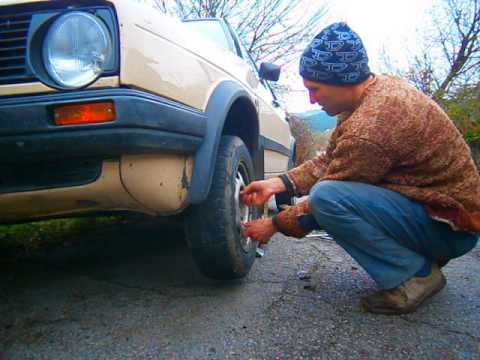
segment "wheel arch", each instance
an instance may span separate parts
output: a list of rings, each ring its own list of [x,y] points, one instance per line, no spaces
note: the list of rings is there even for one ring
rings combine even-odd
[[[210,190],[220,141],[222,135],[234,135],[240,137],[246,145],[252,158],[255,169],[255,177],[259,179],[264,177],[263,154],[263,147],[259,140],[259,120],[252,96],[238,84],[232,81],[224,81],[217,86],[210,97],[206,110],[207,120],[207,126],[206,135],[202,144],[196,153],[191,184],[188,199],[188,204],[199,204],[205,200]]]

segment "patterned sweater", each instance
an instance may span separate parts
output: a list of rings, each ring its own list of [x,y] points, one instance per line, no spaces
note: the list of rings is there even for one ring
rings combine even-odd
[[[341,113],[337,118],[337,125],[333,132],[325,153],[291,170],[287,174],[297,195],[306,195],[316,182],[324,180],[340,180],[364,182],[389,189],[397,192],[424,205],[427,212],[432,218],[449,223],[453,229],[480,233],[480,178],[470,154],[470,150],[459,131],[445,113],[434,101],[399,78],[383,75],[376,75],[376,79],[363,93],[360,104],[352,113]],[[298,217],[310,213],[308,199],[279,213],[275,218],[275,224],[280,232],[290,236],[303,237],[307,232],[298,222]]]

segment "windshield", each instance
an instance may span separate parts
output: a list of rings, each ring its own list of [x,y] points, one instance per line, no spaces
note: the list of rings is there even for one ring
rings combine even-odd
[[[185,21],[184,24],[185,24],[215,43],[218,46],[229,51],[233,52],[233,48],[227,38],[223,28],[220,22],[216,20],[200,20],[198,21]]]

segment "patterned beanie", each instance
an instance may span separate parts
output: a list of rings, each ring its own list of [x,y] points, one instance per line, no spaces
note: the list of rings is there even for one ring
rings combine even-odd
[[[370,74],[370,70],[368,64],[368,57],[366,51],[360,38],[346,23],[340,22],[328,26],[317,35],[302,54],[300,62],[300,75],[305,79],[321,83],[332,85],[351,85],[358,84],[367,79]]]

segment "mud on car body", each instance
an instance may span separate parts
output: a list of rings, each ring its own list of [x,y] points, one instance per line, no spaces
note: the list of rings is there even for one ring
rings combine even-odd
[[[118,212],[136,212],[154,216],[166,216],[183,212],[188,240],[194,259],[202,272],[210,277],[231,279],[245,276],[253,263],[256,244],[242,236],[240,222],[257,216],[255,211],[239,203],[239,191],[252,180],[276,175],[285,171],[292,153],[293,141],[288,124],[267,81],[278,79],[279,67],[264,62],[258,70],[229,25],[219,18],[183,23],[145,5],[127,0],[97,1],[3,1],[0,7],[0,223],[10,223],[55,217]]]

